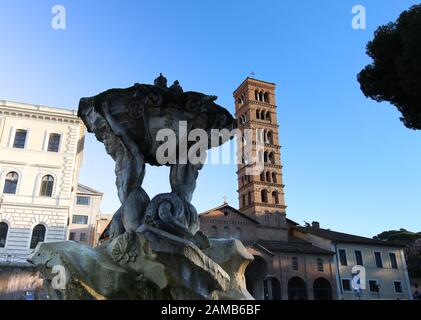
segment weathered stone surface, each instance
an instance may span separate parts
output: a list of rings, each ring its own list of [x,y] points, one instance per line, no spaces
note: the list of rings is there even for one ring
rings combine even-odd
[[[99,247],[95,250],[88,246],[79,244],[72,241],[48,243],[42,243],[38,245],[35,251],[27,260],[37,266],[42,274],[44,279],[44,287],[51,297],[57,299],[123,299],[127,298],[132,299],[141,298],[137,296],[135,278],[126,270],[114,262],[109,255],[105,252],[103,247]],[[64,268],[65,274],[60,279],[60,265]]]
[[[204,252],[192,242],[144,224],[137,232],[126,232],[113,240],[109,241],[94,249],[71,241],[54,243],[43,243],[38,246],[33,254],[28,260],[39,268],[44,278],[44,284],[50,296],[56,299],[172,299],[176,300],[187,299],[252,299],[245,288],[244,277],[244,269],[252,259],[240,242],[233,240],[211,242],[212,246]],[[57,266],[62,266],[65,271],[65,278],[57,280]]]
[[[144,243],[148,243],[150,248],[156,255],[156,259],[165,266],[172,283],[175,283],[177,287],[183,287],[189,292],[189,297],[183,296],[175,296],[174,299],[183,299],[187,298],[204,299],[208,299],[215,298],[214,291],[227,291],[230,280],[229,276],[217,263],[212,260],[192,242],[175,236],[164,231],[146,225],[142,225],[138,230],[138,234]]]
[[[145,173],[145,164],[168,165],[157,161],[157,149],[164,143],[157,136],[160,129],[171,129],[176,136],[176,144],[187,142],[187,152],[194,143],[188,140],[186,135],[194,129],[204,129],[211,138],[211,129],[231,129],[235,127],[235,121],[228,111],[214,103],[215,97],[193,92],[184,92],[177,81],[169,89],[165,79],[162,75],[155,80],[154,85],[139,85],[125,89],[112,89],[94,97],[80,99],[79,114],[89,130],[105,145],[106,150],[115,161],[116,184],[121,206],[115,214],[109,232],[111,238],[96,249],[70,241],[66,242],[40,244],[29,259],[43,274],[45,286],[51,296],[58,299],[251,299],[245,287],[244,270],[251,259],[239,241],[210,241],[200,230],[197,212],[191,202],[199,171],[202,167],[206,157],[206,149],[199,164],[181,161],[176,146],[168,152],[177,161],[171,164],[170,175],[171,193],[159,194],[151,200],[142,186]],[[224,143],[230,135],[217,139],[217,145]],[[184,129],[180,127],[180,123],[186,125]]]
[[[216,262],[226,271],[230,278],[229,286],[227,290],[220,291],[218,295],[220,299],[241,300],[253,300],[253,298],[247,290],[245,282],[245,270],[249,263],[253,261],[253,257],[239,240],[231,239],[211,239],[209,248],[205,250],[205,253]]]

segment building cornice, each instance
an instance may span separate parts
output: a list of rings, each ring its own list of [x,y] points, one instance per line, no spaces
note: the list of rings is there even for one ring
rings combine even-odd
[[[35,208],[45,208],[52,209],[69,210],[69,206],[50,205],[46,204],[25,203],[9,202],[3,202],[2,204],[2,208],[7,207],[5,206],[14,207],[19,207],[28,208],[26,207]],[[72,199],[66,198],[61,198],[62,201],[69,201]],[[50,199],[55,199],[56,201],[56,198],[52,198]]]
[[[282,169],[283,167],[282,165],[270,164],[264,163],[264,168],[265,168]],[[256,165],[244,165],[244,166],[238,169],[236,173],[236,174],[240,174],[239,173],[247,168],[254,168],[252,167]],[[281,174],[282,176],[282,173]]]
[[[265,186],[270,187],[283,189],[286,186],[283,184],[273,183],[258,181],[252,181],[248,183],[239,188],[240,189],[236,191],[238,192],[246,189],[251,185]],[[281,192],[282,194],[284,193],[282,192]]]
[[[38,105],[34,105],[10,101],[4,100],[0,100],[0,115],[20,117],[24,118],[44,120],[61,122],[74,123],[81,123],[81,120],[78,118],[76,110],[71,110],[52,107]]]
[[[259,101],[247,99],[243,105],[236,110],[235,115],[238,116],[238,114],[242,112],[242,109],[246,108],[244,107],[251,105],[249,104],[259,105],[259,106],[271,109],[276,110],[277,106],[266,102]]]
[[[285,205],[275,204],[263,203],[257,202],[253,202],[243,207],[242,206],[240,210],[245,210],[254,207],[262,207],[271,208],[282,209],[284,210],[288,207]]]
[[[39,164],[28,164],[27,162],[11,161],[4,160],[0,160],[0,164],[8,165],[11,166],[15,165],[20,166],[25,166],[42,168],[51,169],[62,169],[62,166],[57,165]]]
[[[233,93],[234,96],[236,96],[238,92],[242,90],[246,85],[251,85],[262,88],[273,90],[275,89],[276,85],[275,83],[265,81],[256,79],[255,78],[247,77],[239,86]]]

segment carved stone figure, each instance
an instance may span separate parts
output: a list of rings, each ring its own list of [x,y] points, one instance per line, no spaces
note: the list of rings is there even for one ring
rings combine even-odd
[[[196,186],[196,179],[205,159],[206,153],[201,155],[202,159],[196,164],[192,164],[187,157],[194,142],[187,139],[188,134],[195,129],[203,129],[210,138],[212,129],[235,129],[236,122],[227,110],[214,103],[217,97],[194,92],[184,92],[177,80],[169,89],[166,78],[161,75],[154,81],[154,85],[138,84],[126,89],[111,89],[93,97],[81,98],[79,106],[79,114],[90,132],[94,133],[97,139],[104,143],[107,152],[115,161],[116,184],[120,201],[122,205],[115,215],[111,224],[110,237],[114,238],[125,231],[135,231],[144,222],[146,214],[153,224],[180,236],[192,238],[198,230],[197,212],[190,203]],[[157,196],[151,201],[141,186],[145,175],[145,164],[170,166],[170,174],[171,194]],[[160,148],[165,142],[159,140],[159,132],[164,129],[171,130],[175,133],[175,143],[170,153],[174,162],[161,163],[157,157]],[[186,150],[180,150],[184,144]],[[227,141],[221,140],[218,145]],[[179,124],[185,124],[184,128]]]
[[[244,269],[253,258],[238,240],[216,241],[208,238],[200,231],[197,212],[191,202],[196,185],[196,180],[206,158],[206,149],[225,143],[231,136],[221,136],[216,143],[210,140],[212,130],[233,130],[237,124],[229,112],[215,103],[216,97],[196,92],[184,92],[178,81],[168,88],[166,79],[161,74],[152,85],[138,84],[126,89],[111,89],[93,97],[81,98],[78,111],[89,132],[95,134],[97,140],[103,143],[107,152],[115,161],[116,185],[121,206],[114,215],[109,232],[111,238],[96,248],[92,248],[71,242],[39,244],[35,251],[28,260],[39,267],[44,276],[46,289],[55,298],[70,299],[251,299],[245,287]],[[145,164],[170,167],[171,193],[159,194],[151,200],[141,185],[145,176]],[[66,269],[65,285],[57,287],[54,281],[56,264]],[[188,137],[199,129],[206,134],[205,143]]]

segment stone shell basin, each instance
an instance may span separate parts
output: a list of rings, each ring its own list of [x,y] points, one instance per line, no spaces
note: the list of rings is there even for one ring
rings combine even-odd
[[[125,130],[130,138],[139,146],[145,157],[146,162],[153,165],[159,165],[156,159],[156,152],[158,148],[165,141],[157,141],[157,133],[163,129],[170,129],[175,132],[178,146],[180,138],[180,120],[187,124],[187,133],[195,129],[201,129],[206,131],[208,136],[208,149],[219,146],[234,137],[230,135],[219,139],[216,145],[211,145],[211,130],[216,129],[220,130],[225,129],[232,130],[236,128],[236,121],[229,111],[215,103],[217,96],[210,96],[196,92],[181,92],[155,85],[141,84],[135,84],[134,86],[124,89],[111,89],[92,97],[82,98],[80,100],[78,113],[87,127],[88,131],[96,134],[97,139],[103,142],[103,135],[99,133],[106,124],[103,106],[106,102],[111,115]],[[188,142],[188,148],[196,142]],[[97,114],[92,117],[92,113]]]

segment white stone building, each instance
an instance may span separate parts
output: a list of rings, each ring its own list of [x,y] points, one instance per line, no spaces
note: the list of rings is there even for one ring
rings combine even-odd
[[[23,263],[39,241],[49,242],[66,240],[69,232],[68,228],[76,196],[79,170],[82,160],[84,140],[84,125],[78,117],[76,111],[7,101],[0,101],[0,263]]]
[[[81,184],[78,184],[74,208],[70,222],[70,228],[69,239],[74,241],[93,246],[97,243],[97,227],[98,223],[101,219],[101,212],[100,210],[103,193]]]

